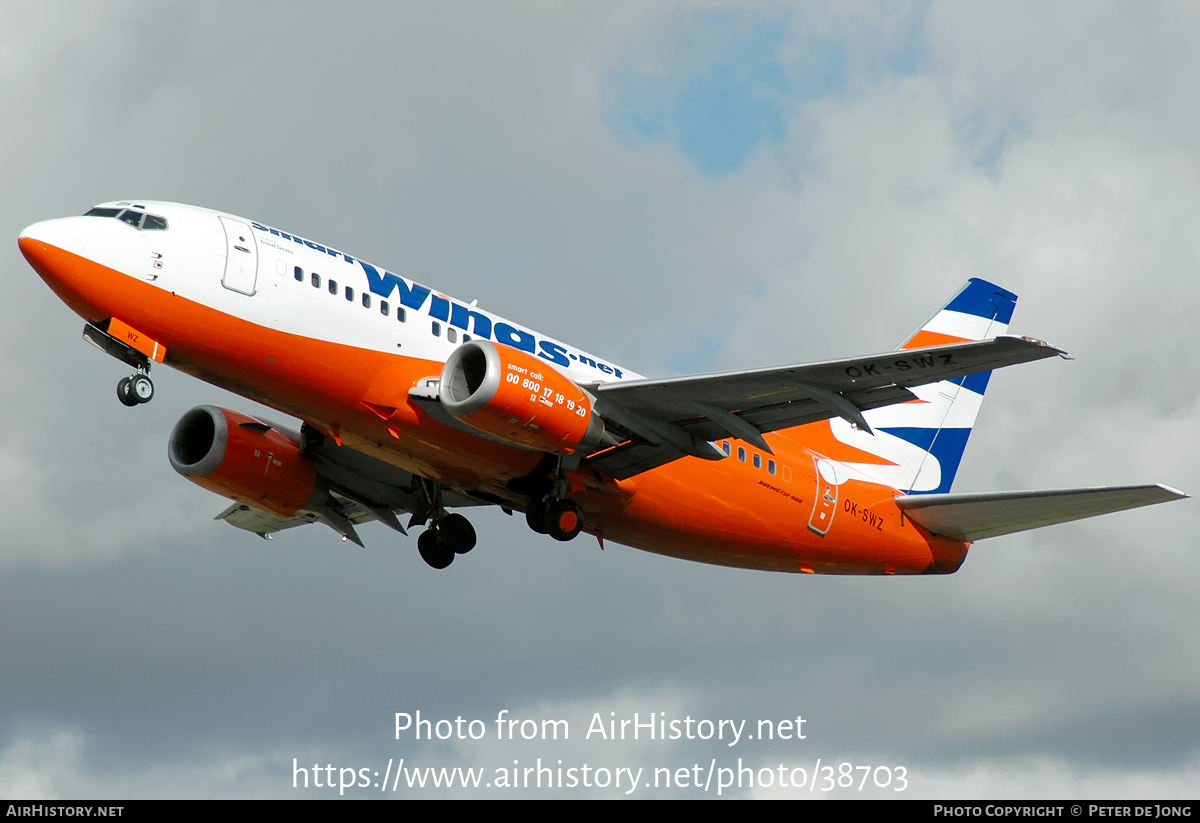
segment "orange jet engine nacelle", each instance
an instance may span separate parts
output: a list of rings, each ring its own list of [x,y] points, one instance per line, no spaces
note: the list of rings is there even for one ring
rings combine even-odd
[[[439,398],[443,406],[451,415],[474,428],[508,442],[559,455],[589,450],[600,442],[604,434],[603,420],[593,412],[591,398],[576,384],[542,360],[515,348],[481,340],[472,340],[456,349],[447,360],[440,379]]]
[[[200,406],[189,411],[181,418],[172,431],[168,449],[170,463],[179,474],[209,490],[237,501],[284,516],[290,517],[312,500],[317,489],[318,479],[315,463],[301,451],[299,434],[262,422],[245,414],[213,406]]]

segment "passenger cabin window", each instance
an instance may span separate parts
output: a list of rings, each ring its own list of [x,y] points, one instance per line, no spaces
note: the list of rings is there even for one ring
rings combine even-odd
[[[311,285],[315,288],[320,288],[321,284],[321,276],[315,272],[311,274]]]
[[[755,469],[761,469],[762,465],[762,459],[760,454],[756,453],[753,456],[753,464]]]
[[[768,460],[768,471],[770,475],[776,475],[776,464],[774,460]]]
[[[389,303],[385,300],[380,302],[380,311],[383,316],[388,316],[389,312]]]
[[[470,342],[471,338],[472,337],[468,334],[464,333],[462,337],[463,342],[465,343]]]
[[[398,322],[406,322],[406,309],[403,307],[397,307],[396,315]]]
[[[441,326],[439,322],[433,320],[431,330],[432,334],[436,337],[440,337],[441,333]]]
[[[298,266],[294,267],[294,277],[297,282],[303,282],[304,277],[304,273],[302,268]]]
[[[344,291],[345,297],[347,301],[353,302],[354,298],[354,290],[352,287],[346,286]]]
[[[729,441],[723,441],[721,447],[725,455],[728,456],[731,454],[731,445]]]
[[[369,309],[371,306],[371,297],[369,293],[365,292],[361,294],[361,302],[363,307]]]
[[[331,279],[327,281],[328,285],[328,290],[330,294],[335,295],[339,292],[337,281]]]
[[[447,327],[447,340],[452,343],[457,343],[457,330],[452,327]]]
[[[785,482],[791,482],[792,478],[792,473],[790,467],[784,466],[782,469],[782,476]]]
[[[744,462],[746,461],[746,452],[744,447],[738,447],[737,451],[738,453],[738,457],[739,461]]]

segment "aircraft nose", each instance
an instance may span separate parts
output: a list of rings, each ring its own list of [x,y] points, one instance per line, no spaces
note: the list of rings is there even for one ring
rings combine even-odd
[[[19,247],[28,259],[27,247],[32,250],[39,244],[53,246],[77,254],[83,254],[87,244],[84,227],[80,225],[81,217],[69,217],[42,221],[26,227],[20,234],[18,240]]]
[[[18,244],[22,255],[43,280],[62,297],[74,306],[69,296],[76,291],[81,270],[80,263],[87,245],[85,227],[78,224],[83,218],[63,218],[34,223],[19,233]]]

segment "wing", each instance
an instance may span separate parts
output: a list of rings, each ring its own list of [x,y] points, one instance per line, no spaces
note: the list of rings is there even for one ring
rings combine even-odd
[[[906,516],[931,532],[962,541],[972,541],[1184,498],[1188,495],[1163,485],[1135,486],[989,493],[981,494],[940,494],[899,496],[894,499]]]
[[[741,439],[771,453],[763,433],[839,416],[870,432],[862,411],[917,399],[908,388],[1049,357],[1066,355],[1064,351],[1033,338],[1004,336],[982,341],[904,350],[860,358],[756,370],[601,384],[595,388],[596,410],[605,420],[607,428],[624,442],[584,458],[583,464],[621,480],[688,455],[712,459],[725,457],[710,441],[728,437]]]
[[[282,516],[244,503],[235,503],[213,518],[268,539],[276,532],[313,523],[324,523],[348,540],[363,545],[354,527],[367,522],[378,521],[401,533],[408,534],[396,514],[412,513],[409,526],[427,520],[431,512],[431,485],[410,473],[383,461],[345,446],[336,446],[306,427],[301,437],[306,443],[306,451],[315,463],[323,491],[293,517]],[[485,501],[458,490],[442,487],[437,490],[440,504],[447,508],[487,505]]]

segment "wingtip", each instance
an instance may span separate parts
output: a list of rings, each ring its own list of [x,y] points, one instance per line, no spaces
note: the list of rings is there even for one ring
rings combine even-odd
[[[1075,360],[1075,358],[1066,350],[1040,339],[1029,336],[1019,336],[1018,339],[1026,343],[1049,349],[1056,355],[1065,360]],[[1001,337],[1015,337],[1017,336],[1003,335]]]
[[[1159,488],[1173,495],[1178,499],[1190,499],[1191,496],[1175,488],[1159,483],[1161,484],[1156,484]]]

